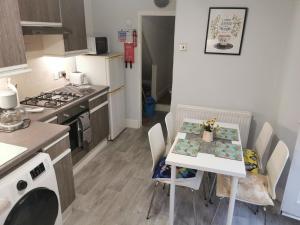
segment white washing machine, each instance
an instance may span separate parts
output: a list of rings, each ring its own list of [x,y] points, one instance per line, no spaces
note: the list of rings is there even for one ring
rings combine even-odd
[[[44,153],[38,153],[35,157],[28,161],[0,180],[0,225],[62,225],[62,219],[60,206],[59,195],[55,172],[49,155]]]

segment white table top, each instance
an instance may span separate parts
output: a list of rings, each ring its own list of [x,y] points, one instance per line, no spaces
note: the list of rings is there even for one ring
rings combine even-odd
[[[178,132],[175,140],[171,148],[167,157],[166,162],[169,165],[174,165],[180,167],[184,167],[204,171],[227,175],[237,177],[246,177],[246,171],[244,161],[240,161],[223,158],[217,157],[211,154],[202,153],[198,153],[197,157],[193,157],[172,153],[173,150],[179,138],[185,138],[186,134]],[[217,122],[221,127],[237,129],[239,134],[239,141],[235,141],[231,143],[241,145],[240,131],[238,124],[222,123]],[[204,122],[200,120],[188,119],[183,120],[186,122],[199,123]]]

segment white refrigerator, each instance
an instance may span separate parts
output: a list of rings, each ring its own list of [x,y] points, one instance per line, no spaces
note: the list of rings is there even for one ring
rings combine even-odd
[[[92,55],[76,56],[76,63],[77,71],[85,73],[90,84],[95,85],[102,85],[109,86],[108,100],[109,102],[109,118],[110,132],[109,139],[114,140],[126,127],[125,112],[126,114],[125,93],[125,70],[124,65],[123,54],[115,53],[117,54],[109,54],[102,56]]]

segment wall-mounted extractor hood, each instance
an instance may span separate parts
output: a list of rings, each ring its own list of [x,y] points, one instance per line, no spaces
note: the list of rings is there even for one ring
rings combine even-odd
[[[22,27],[23,35],[48,35],[59,34],[63,34],[64,32],[68,32],[62,27],[46,27],[28,26],[24,26],[26,27]]]

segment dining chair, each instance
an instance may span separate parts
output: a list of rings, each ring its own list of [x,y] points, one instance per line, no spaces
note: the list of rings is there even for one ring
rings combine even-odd
[[[252,172],[257,174],[258,172],[263,173],[264,173],[266,164],[265,166],[263,163],[263,158],[266,151],[271,141],[273,134],[273,129],[269,122],[265,122],[254,145],[254,149],[244,149],[244,158],[247,170],[247,171]]]
[[[238,187],[238,191],[236,196],[236,200],[252,205],[255,205],[257,208],[255,212],[256,215],[261,207],[264,209],[265,216],[264,217],[264,224],[266,225],[267,220],[266,207],[270,206],[274,206],[274,200],[276,200],[276,187],[279,179],[285,166],[289,156],[289,151],[287,146],[283,141],[279,141],[266,165],[266,175],[248,173],[246,178],[239,179]],[[224,198],[230,198],[231,182],[231,178],[227,176],[221,175],[217,175],[217,183],[216,194],[220,199],[219,203],[214,216],[211,223],[212,225],[220,207],[221,201]]]
[[[167,141],[166,154],[168,154],[169,150],[170,150],[175,138],[176,132],[175,134],[174,119],[172,113],[173,112],[169,112],[166,116],[165,118],[165,122],[167,130]]]
[[[269,122],[265,122],[262,129],[259,134],[258,138],[256,140],[253,151],[252,149],[245,149],[243,150],[244,156],[244,160],[246,168],[246,170],[252,173],[256,174],[260,173],[264,173],[265,169],[265,165],[263,163],[263,157],[271,141],[271,140],[273,133],[273,129]],[[214,176],[212,182],[209,193],[208,202],[210,202],[210,204],[213,204],[212,199],[212,195],[215,187],[216,181],[216,176]]]
[[[149,130],[148,135],[150,146],[152,158],[152,174],[153,174],[152,178],[154,182],[154,188],[149,208],[147,214],[147,219],[149,219],[151,210],[155,196],[157,187],[159,183],[164,184],[171,184],[171,167],[165,164],[165,156],[164,158],[165,150],[165,143],[162,130],[161,124],[158,123]],[[176,176],[175,185],[180,186],[186,187],[191,189],[193,193],[193,205],[195,224],[197,224],[196,201],[196,190],[199,190],[202,180],[203,176],[203,172],[184,168],[177,168],[176,172]],[[188,178],[183,178],[182,174],[188,174],[186,173],[193,174]],[[184,169],[184,171],[181,175],[181,173]]]

